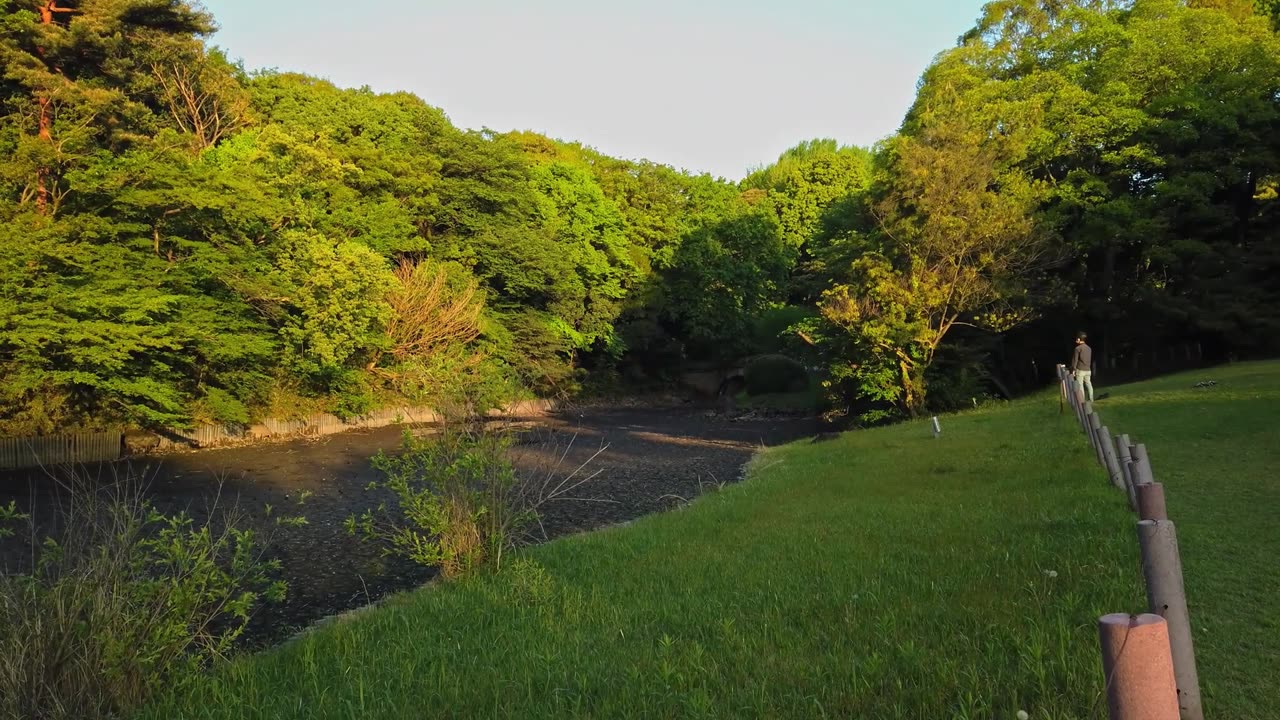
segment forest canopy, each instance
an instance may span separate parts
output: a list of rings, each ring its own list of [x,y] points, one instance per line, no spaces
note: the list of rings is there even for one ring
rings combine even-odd
[[[1208,359],[1275,353],[1280,323],[1280,3],[1243,0],[999,0],[986,4],[975,26],[930,65],[899,131],[873,148],[845,147],[830,139],[807,139],[739,182],[604,155],[591,148],[531,133],[460,130],[439,109],[408,93],[378,94],[288,72],[250,72],[208,41],[215,19],[187,0],[0,0],[0,97],[0,433],[17,434],[96,426],[176,427],[324,410],[349,418],[386,405],[462,396],[491,407],[521,395],[566,396],[604,385],[661,386],[690,366],[725,365],[754,354],[785,352],[818,369],[832,408],[867,422],[962,404],[992,387],[1030,387],[1050,376],[1075,330],[1089,328],[1105,369],[1195,343]]]

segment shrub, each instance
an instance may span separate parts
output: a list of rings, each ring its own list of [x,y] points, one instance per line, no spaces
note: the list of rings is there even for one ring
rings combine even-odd
[[[745,369],[745,380],[748,393],[752,395],[758,395],[770,393],[779,393],[798,392],[807,388],[809,384],[808,370],[800,363],[783,355],[766,355],[753,360]]]
[[[400,455],[377,454],[372,463],[386,478],[371,484],[371,488],[383,487],[394,495],[396,507],[390,508],[385,503],[346,520],[349,533],[385,545],[384,551],[430,567],[439,567],[444,578],[461,577],[487,563],[500,570],[504,551],[527,540],[535,527],[540,527],[538,509],[545,503],[566,496],[596,475],[585,475],[583,469],[608,447],[603,447],[581,465],[563,477],[557,472],[559,465],[520,472],[508,457],[515,438],[511,433],[486,429],[478,425],[448,424],[443,434],[435,437],[417,437],[406,428]],[[551,453],[562,463],[567,453]]]
[[[328,390],[332,398],[331,412],[342,420],[347,421],[369,413],[377,407],[378,401],[366,373],[358,370],[340,369],[333,372],[328,384]]]
[[[988,386],[991,376],[986,368],[987,356],[978,348],[956,343],[942,348],[926,374],[927,406],[930,411],[946,412],[972,407],[976,401],[986,401],[990,396]]]
[[[130,478],[101,490],[90,486],[89,480],[74,478],[65,485],[69,499],[50,520],[53,530],[45,534],[35,519],[20,515],[13,504],[0,513],[0,522],[26,519],[32,550],[30,568],[0,575],[0,719],[13,720],[33,718],[89,720],[127,715],[160,689],[182,685],[212,661],[224,657],[249,620],[251,610],[260,599],[281,600],[285,586],[268,578],[278,564],[261,560],[252,531],[236,529],[240,517],[235,507],[221,512],[218,531],[185,515],[159,515],[143,498],[139,484]]]
[[[514,470],[503,454],[509,445],[506,438],[497,435],[450,429],[438,438],[416,438],[410,429],[404,432],[403,452],[395,456],[380,452],[373,460],[373,466],[385,475],[385,480],[371,484],[392,491],[404,522],[388,522],[386,504],[347,519],[347,531],[371,539],[386,541],[389,551],[426,566],[438,566],[446,577],[461,576],[490,558],[500,561],[501,549],[507,545],[507,534],[517,529],[524,518],[509,516],[500,500],[514,484]]]
[[[753,323],[754,342],[759,352],[768,353],[777,353],[785,351],[791,343],[786,336],[788,330],[799,323],[816,315],[816,311],[813,307],[791,306],[781,306],[764,311]]]

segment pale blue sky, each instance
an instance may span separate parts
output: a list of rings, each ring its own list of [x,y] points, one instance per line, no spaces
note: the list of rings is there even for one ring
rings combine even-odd
[[[545,0],[536,4],[511,0],[383,0],[369,3],[331,0],[205,0],[222,28],[212,41],[250,67],[300,71],[349,87],[369,86],[378,91],[409,90],[445,111],[455,124],[466,128],[527,129],[593,146],[611,155],[650,160],[739,180],[750,167],[768,163],[799,140],[825,136],[865,146],[894,132],[913,97],[917,79],[936,53],[948,48],[977,18],[983,0],[778,0],[768,3],[740,0]]]

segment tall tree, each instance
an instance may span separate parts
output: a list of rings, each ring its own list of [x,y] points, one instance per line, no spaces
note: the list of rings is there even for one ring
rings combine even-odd
[[[853,336],[853,364],[871,366],[880,379],[887,364],[896,371],[896,391],[878,391],[885,397],[898,399],[906,412],[916,415],[926,404],[925,374],[951,330],[960,325],[986,326],[1001,330],[1026,319],[1031,311],[1028,301],[1029,280],[1050,261],[1045,234],[1032,216],[1042,187],[1015,169],[1021,145],[1016,133],[996,134],[964,117],[965,105],[955,97],[944,105],[917,106],[914,134],[898,136],[885,150],[882,169],[867,206],[870,221],[864,252],[824,295],[819,307],[826,320]]]
[[[775,164],[752,173],[741,183],[744,189],[766,191],[768,201],[778,216],[783,236],[787,243],[798,250],[804,248],[821,229],[824,215],[833,204],[864,189],[869,179],[871,154],[859,147],[842,147],[833,139],[820,139],[803,142],[783,153]]]
[[[11,0],[0,7],[0,58],[5,63],[5,103],[9,112],[5,119],[15,130],[9,182],[18,184],[20,202],[31,203],[40,214],[55,214],[67,191],[65,175],[97,149],[119,150],[154,126],[150,107],[126,91],[143,71],[147,56],[156,54],[158,48],[177,42],[193,43],[213,29],[209,15],[180,0]]]

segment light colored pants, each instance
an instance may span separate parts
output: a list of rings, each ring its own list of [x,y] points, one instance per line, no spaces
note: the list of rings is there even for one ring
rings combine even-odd
[[[1087,399],[1090,403],[1094,401],[1094,390],[1091,379],[1092,371],[1086,371],[1076,370],[1073,374],[1076,383],[1081,386],[1086,394]]]

